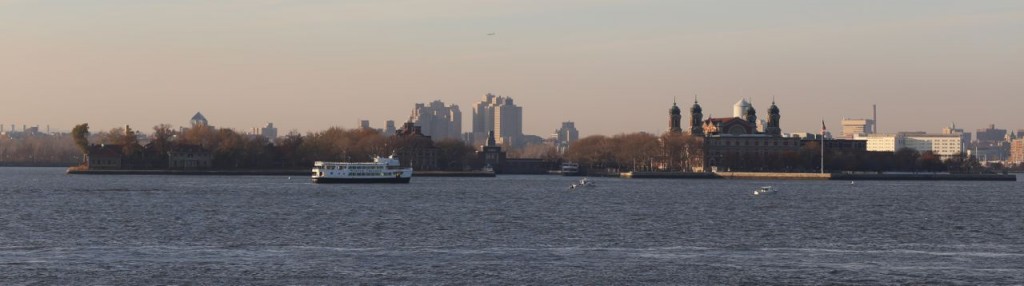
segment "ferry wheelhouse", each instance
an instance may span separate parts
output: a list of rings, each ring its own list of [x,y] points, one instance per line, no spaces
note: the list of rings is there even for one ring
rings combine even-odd
[[[577,176],[581,174],[579,170],[579,166],[577,163],[567,162],[561,165],[560,169],[560,173],[564,176]]]
[[[312,179],[314,183],[409,183],[411,179],[413,170],[411,167],[401,167],[398,159],[393,156],[387,157],[378,157],[374,157],[374,162],[331,162],[319,161],[315,162],[312,171]]]

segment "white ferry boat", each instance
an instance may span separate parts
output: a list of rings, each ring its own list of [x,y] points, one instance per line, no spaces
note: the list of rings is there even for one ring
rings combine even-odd
[[[319,161],[315,162],[312,171],[312,179],[314,183],[409,183],[411,179],[413,171],[412,167],[401,167],[398,159],[393,156],[383,157],[374,157],[374,162],[329,162]]]
[[[576,176],[580,175],[579,166],[577,163],[567,162],[561,165],[560,169],[560,173],[564,176]]]

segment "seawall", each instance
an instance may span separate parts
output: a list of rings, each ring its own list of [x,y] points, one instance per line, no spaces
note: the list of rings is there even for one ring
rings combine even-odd
[[[225,176],[294,176],[298,177],[307,176],[311,176],[311,170],[85,170],[73,168],[69,168],[66,174],[97,175],[202,175]],[[473,171],[414,171],[414,177],[495,177],[495,172]]]
[[[229,176],[311,176],[311,170],[90,170],[68,169],[67,174],[98,175],[206,175]]]
[[[959,181],[1016,181],[1018,177],[1014,174],[1009,174],[1005,175],[1001,174],[833,174],[831,180],[936,180]]]
[[[1017,181],[1017,176],[1013,174],[1004,175],[1000,174],[878,174],[806,173],[784,173],[762,172],[732,172],[698,173],[660,172],[628,172],[620,174],[620,177],[644,179],[649,178],[688,179],[737,179],[760,180],[877,180],[918,180],[941,181]]]
[[[496,174],[494,172],[484,171],[417,171],[413,170],[413,177],[479,177],[496,177]]]
[[[722,178],[729,179],[743,179],[766,180],[829,180],[832,178],[832,174],[828,173],[783,173],[761,172],[718,172],[714,174]]]
[[[620,177],[625,178],[632,178],[645,179],[649,178],[660,179],[720,179],[721,177],[713,173],[693,173],[671,172],[626,172],[620,173]]]

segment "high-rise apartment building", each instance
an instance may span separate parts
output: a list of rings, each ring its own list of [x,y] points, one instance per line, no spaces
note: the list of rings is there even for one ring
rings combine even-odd
[[[976,132],[976,139],[980,145],[993,145],[1004,141],[1007,133],[1007,129],[996,129],[994,124],[990,124],[987,129],[978,129]]]
[[[423,134],[431,137],[435,140],[452,139],[461,140],[462,126],[462,122],[461,113],[457,105],[446,106],[442,101],[436,100],[428,104],[416,103],[410,119],[416,126],[420,126]]]
[[[473,130],[474,144],[482,144],[487,138],[487,133],[494,130],[497,143],[512,147],[520,147],[523,135],[522,130],[522,107],[515,105],[511,97],[496,96],[489,93],[483,97],[482,101],[474,105],[473,116]]]
[[[570,121],[566,121],[568,122],[563,122],[561,128],[557,129],[552,136],[555,140],[554,145],[555,143],[556,150],[560,153],[564,153],[570,145],[579,140],[579,133],[575,126],[574,122]]]
[[[385,128],[383,132],[385,136],[391,136],[396,134],[397,133],[397,129],[394,121],[392,120],[388,120],[387,119]]]
[[[365,120],[361,119],[356,121],[358,122],[357,123],[358,129],[372,129],[370,125],[370,121],[369,120]]]
[[[259,135],[260,135],[266,138],[271,141],[273,141],[278,135],[278,128],[274,127],[273,123],[267,123],[267,125],[262,128],[259,129]]]
[[[1008,160],[1011,163],[1016,164],[1020,164],[1024,163],[1024,139],[1016,139],[1011,142],[1010,147],[1010,156]]]

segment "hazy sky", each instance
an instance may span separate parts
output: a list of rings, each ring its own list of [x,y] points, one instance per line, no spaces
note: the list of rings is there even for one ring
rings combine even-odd
[[[762,118],[773,97],[782,111],[782,132],[817,131],[823,118],[834,132],[842,118],[871,117],[871,104],[878,104],[881,132],[916,130],[936,132],[951,122],[972,131],[990,123],[1013,130],[1024,126],[1024,1],[790,1],[434,0],[412,1],[358,0],[343,1],[199,0],[194,1],[86,0],[64,1],[0,0],[0,125],[48,125],[66,131],[76,123],[89,122],[95,132],[126,124],[148,132],[154,124],[184,125],[199,110],[216,126],[243,130],[272,122],[284,132],[321,130],[330,126],[353,127],[357,119],[368,119],[377,128],[387,119],[407,120],[414,103],[439,100],[462,107],[465,130],[471,130],[471,106],[487,92],[513,97],[523,108],[524,132],[545,136],[566,120],[575,121],[582,135],[667,131],[667,112],[675,96],[686,111],[697,94],[706,115],[727,116],[738,99],[750,97]]]

